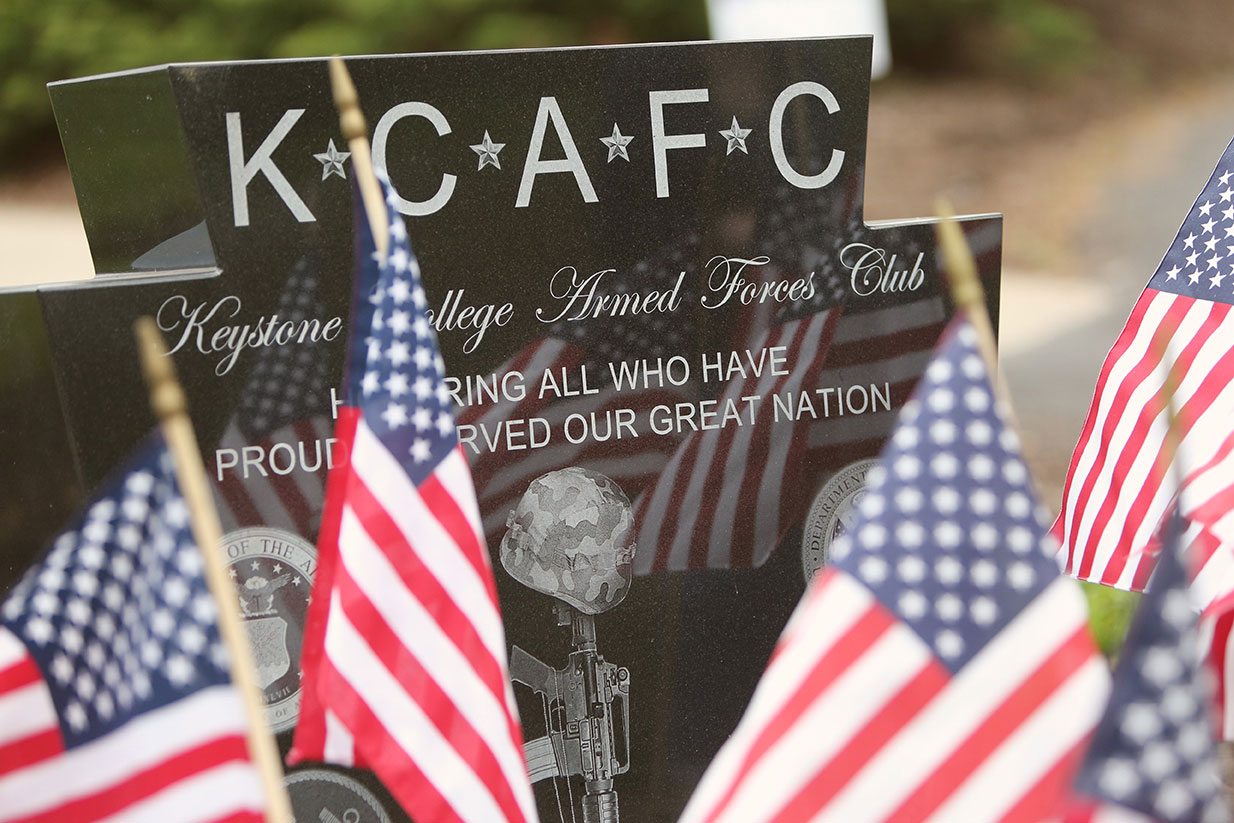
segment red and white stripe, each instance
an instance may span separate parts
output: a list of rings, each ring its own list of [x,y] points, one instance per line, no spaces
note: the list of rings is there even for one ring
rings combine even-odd
[[[1174,471],[1183,476],[1211,461],[1225,441],[1234,411],[1234,320],[1228,304],[1194,299],[1149,288],[1139,298],[1126,325],[1102,367],[1090,410],[1071,460],[1059,516],[1052,530],[1062,545],[1064,569],[1081,579],[1127,589],[1144,589],[1153,568],[1153,540],[1177,492]],[[1180,438],[1180,449],[1168,469],[1163,453],[1168,426],[1162,389],[1170,368],[1178,380],[1174,395]],[[1157,340],[1168,338],[1168,363],[1162,363]]]
[[[925,643],[848,574],[832,569],[819,577],[794,614],[739,726],[709,768],[685,812],[681,823],[787,821],[1041,820],[1059,800],[1105,703],[1109,671],[1090,641],[1084,600],[1069,579],[1056,580],[955,676],[948,673]]]
[[[765,334],[753,350],[784,346],[790,354],[789,374],[777,375],[766,368],[762,374],[730,382],[719,399],[736,403],[744,422],[692,433],[681,443],[655,483],[636,500],[635,518],[639,525],[638,545],[644,549],[634,557],[635,574],[695,568],[747,568],[761,565],[809,503],[799,480],[813,418],[775,422],[772,395],[814,393],[835,328],[839,310],[832,310],[783,324]],[[750,425],[744,397],[759,396],[754,423]]]
[[[92,741],[66,751],[52,697],[33,658],[15,635],[0,627],[0,822],[9,823],[106,821],[144,823],[264,820],[265,799],[260,779],[248,755],[246,714],[233,686],[213,686],[143,715]]]
[[[241,527],[262,525],[279,528],[302,535],[315,535],[324,502],[324,489],[332,437],[331,421],[321,415],[279,428],[257,443],[250,442],[232,422],[221,439],[218,448],[234,450],[240,457],[240,466],[220,470],[214,465],[212,476],[217,506],[225,532]],[[306,458],[305,465],[297,463],[284,473],[284,451],[280,449],[275,467],[269,461],[270,450],[279,444],[287,444],[295,453],[298,462],[301,448]],[[255,459],[258,450],[267,457],[259,462],[253,460],[245,472],[245,448]]]
[[[1234,663],[1234,609],[1227,605],[1223,608],[1212,610],[1202,616],[1199,623],[1199,639],[1201,655],[1207,660],[1214,679],[1214,705],[1221,739],[1228,741],[1234,740],[1234,672],[1230,671]]]
[[[340,414],[338,437],[350,459],[346,470],[334,473],[329,498],[332,502],[323,527],[322,563],[314,592],[328,592],[328,602],[312,604],[311,625],[325,627],[319,656],[309,651],[315,639],[306,637],[305,679],[316,686],[305,698],[292,758],[323,759],[342,764],[375,767],[400,803],[421,823],[445,821],[535,821],[535,807],[521,749],[521,733],[508,678],[504,633],[469,469],[461,451],[455,450],[418,488],[353,408]],[[337,553],[324,541],[337,539]]]
[[[1214,608],[1227,608],[1234,599],[1234,435],[1230,435],[1208,461],[1185,478],[1177,503],[1186,525],[1183,537],[1192,577],[1190,591],[1194,604],[1202,613]]]

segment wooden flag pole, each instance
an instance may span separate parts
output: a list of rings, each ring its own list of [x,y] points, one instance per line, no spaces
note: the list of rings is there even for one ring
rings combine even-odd
[[[941,198],[935,206],[941,218],[937,231],[952,298],[957,307],[965,312],[978,337],[978,347],[985,361],[996,394],[1011,422],[1014,414],[998,364],[996,344],[986,303],[985,294],[971,250],[949,203]]]
[[[266,819],[269,823],[292,823],[293,819],[283,779],[282,765],[274,739],[265,720],[260,692],[257,687],[251,650],[237,611],[237,596],[217,550],[222,544],[221,527],[208,485],[202,460],[187,409],[187,402],[163,339],[153,318],[144,315],[134,325],[144,375],[150,391],[152,409],[160,424],[173,460],[177,480],[189,511],[193,536],[201,552],[206,580],[217,605],[220,634],[230,656],[231,677],[244,703],[248,721],[248,750],[261,776],[267,800]]]
[[[355,86],[343,60],[336,55],[330,58],[329,67],[333,98],[339,117],[341,132],[349,147],[352,157],[352,168],[357,180],[377,250],[383,259],[388,249],[388,215],[387,206],[373,165],[366,125]]]

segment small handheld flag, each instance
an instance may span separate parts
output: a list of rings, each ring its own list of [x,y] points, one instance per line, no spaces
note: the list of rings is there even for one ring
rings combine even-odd
[[[879,461],[851,527],[834,545],[834,566],[816,578],[787,627],[742,721],[704,777],[683,818],[685,823],[818,820],[863,821],[902,819],[972,820],[1037,819],[1057,807],[1067,788],[1081,747],[1095,724],[1106,693],[1108,674],[1088,635],[1086,606],[1074,582],[1060,577],[1017,439],[999,413],[974,330],[962,314],[952,323]]]
[[[1227,252],[1234,236],[1234,143],[1230,144],[1133,310],[1101,369],[1092,403],[1071,459],[1059,516],[1052,530],[1061,543],[1066,570],[1080,579],[1126,589],[1142,590],[1151,575],[1155,557],[1154,542],[1178,490],[1175,477],[1186,477],[1210,462],[1230,435],[1234,412],[1234,281]],[[1177,451],[1173,447],[1162,388],[1171,373],[1177,386],[1172,393],[1177,410]]]
[[[357,215],[357,297],[346,384],[347,406],[340,411],[337,432],[341,456],[330,476],[319,548],[320,560],[302,655],[305,693],[291,757],[372,768],[417,823],[535,821],[536,812],[521,748],[521,732],[509,682],[504,632],[471,476],[459,446],[443,362],[426,313],[427,302],[401,217],[390,220],[388,254],[380,255],[359,211]]]
[[[1230,820],[1222,789],[1211,712],[1211,676],[1205,665],[1197,638],[1197,616],[1188,595],[1188,582],[1176,541],[1179,523],[1173,523],[1175,534],[1170,536],[1122,651],[1108,704],[1076,780],[1076,797],[1065,820],[1074,823],[1125,818],[1126,811],[1169,823],[1221,821]]]
[[[249,728],[243,701],[229,675],[229,661],[219,630],[217,606],[204,577],[202,555],[191,533],[188,514],[162,436],[155,435],[109,483],[21,580],[0,607],[0,821],[122,819],[126,821],[261,821],[268,803],[246,742]]]

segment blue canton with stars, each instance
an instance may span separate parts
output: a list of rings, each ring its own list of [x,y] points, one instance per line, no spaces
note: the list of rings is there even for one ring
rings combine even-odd
[[[68,530],[56,537],[40,560],[29,570],[0,607],[3,624],[24,642],[48,683],[67,748],[96,739],[142,713],[167,705],[206,687],[229,682],[227,657],[218,632],[216,605],[204,579],[203,560],[190,531],[187,508],[179,492],[164,440],[155,434],[124,469],[110,481]]]
[[[395,456],[416,484],[422,483],[457,444],[453,399],[445,386],[445,365],[427,312],[428,302],[422,284],[418,263],[411,250],[405,225],[395,208],[393,189],[382,179],[390,216],[388,253],[382,265],[357,192],[355,230],[360,233],[357,245],[357,295],[347,384],[349,402],[363,410],[365,422]]]
[[[1149,284],[1151,288],[1205,300],[1234,303],[1234,141],[1226,150],[1208,183],[1198,198]]]
[[[850,529],[832,545],[835,564],[861,581],[879,601],[920,636],[949,670],[956,673],[1031,601],[1059,576],[1044,512],[1038,504],[1017,438],[999,414],[972,326],[960,315],[951,323],[912,398],[902,409],[896,430],[867,479],[868,486]]]
[[[1096,731],[1076,783],[1077,792],[1090,798],[1101,799],[1160,820],[1203,823],[1229,820],[1219,777],[1217,751],[1210,709],[1212,680],[1200,654],[1196,616],[1187,593],[1187,579],[1177,546],[1178,522],[1173,523],[1173,536],[1167,543],[1121,653],[1106,711]]]

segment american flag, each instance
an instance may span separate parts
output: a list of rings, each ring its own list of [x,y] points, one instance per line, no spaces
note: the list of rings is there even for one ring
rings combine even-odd
[[[750,374],[729,380],[718,397],[720,413],[731,407],[741,415],[740,421],[692,433],[679,445],[656,481],[634,501],[639,545],[648,549],[635,555],[636,574],[696,568],[746,568],[763,564],[787,529],[796,524],[809,502],[804,495],[802,459],[816,418],[806,412],[790,420],[779,419],[773,397],[787,398],[790,409],[797,410],[800,396],[815,404],[821,402],[815,392],[836,324],[844,291],[837,275],[818,282],[812,296],[787,306],[771,329],[761,335],[748,350],[757,355],[774,347],[785,347],[788,364],[783,369],[773,370],[765,363],[759,374],[747,364]]]
[[[1197,618],[1189,598],[1187,577],[1176,543],[1169,539],[1120,655],[1109,701],[1076,780],[1076,795],[1064,819],[1070,823],[1135,820],[1217,822],[1230,820],[1219,775],[1218,757],[1211,717],[1211,680],[1197,643]]]
[[[1177,499],[1177,508],[1184,521],[1182,543],[1186,548],[1189,569],[1192,575],[1191,594],[1194,604],[1202,611],[1224,611],[1234,606],[1234,431],[1209,460],[1183,479]],[[1150,553],[1155,553],[1157,544],[1151,543]]]
[[[1234,434],[1220,446],[1209,461],[1184,478],[1174,506],[1185,564],[1190,577],[1189,595],[1192,606],[1200,613],[1200,648],[1216,681],[1214,699],[1221,737],[1227,740],[1234,739],[1234,676],[1230,670],[1234,663],[1234,531],[1234,520],[1230,516],[1234,495]],[[1162,549],[1160,537],[1151,540],[1146,553],[1156,556]],[[1173,524],[1176,520],[1167,516],[1167,522]]]
[[[474,439],[481,453],[467,449],[488,537],[497,538],[503,532],[507,516],[532,480],[563,466],[583,466],[610,477],[632,497],[660,472],[677,439],[653,435],[642,421],[645,413],[658,404],[671,404],[684,399],[683,391],[667,382],[616,386],[609,368],[624,369],[627,376],[645,360],[654,368],[658,359],[666,360],[682,352],[690,341],[681,322],[662,314],[635,314],[627,316],[599,316],[571,322],[560,320],[549,325],[547,334],[523,347],[485,379],[500,384],[512,373],[519,372],[527,390],[522,400],[486,399],[463,408],[459,415],[459,424],[496,430],[497,424],[532,417],[544,417],[556,435],[549,446],[525,452],[488,451],[481,437]],[[698,238],[691,236],[634,265],[629,271],[618,271],[600,282],[602,291],[620,293],[672,289],[681,273],[692,266]],[[578,444],[569,443],[560,432],[570,414],[597,415],[599,431],[612,431],[605,414],[619,408],[635,410],[638,438],[600,440],[590,437]],[[554,375],[558,386],[564,379],[577,386],[580,368],[586,370],[590,386],[599,392],[561,400],[551,393],[540,398],[538,389],[546,373]],[[693,288],[688,275],[683,287],[683,304],[688,305]]]
[[[1062,544],[1065,569],[1081,579],[1126,589],[1142,589],[1152,572],[1154,539],[1178,491],[1173,476],[1186,476],[1210,462],[1230,434],[1234,408],[1234,264],[1234,146],[1232,142],[1201,193],[1102,366],[1090,410],[1073,454],[1063,494],[1061,512],[1052,529]],[[1180,446],[1176,455],[1165,454],[1168,428],[1162,388],[1171,369],[1178,380],[1173,399],[1177,411]],[[1169,340],[1164,356],[1158,340]]]
[[[327,341],[304,341],[266,347],[259,352],[239,398],[238,406],[217,446],[240,454],[239,466],[225,468],[214,466],[212,473],[220,518],[226,532],[244,526],[272,526],[306,536],[315,536],[320,522],[328,460],[328,443],[331,433]],[[317,278],[308,262],[300,261],[293,270],[280,295],[276,313],[279,324],[324,321],[326,313]],[[264,456],[246,467],[246,455]]]
[[[331,471],[319,550],[321,555],[303,648],[304,697],[291,757],[371,768],[418,823],[536,821],[534,802],[521,748],[521,733],[509,680],[503,627],[471,477],[456,434],[452,399],[444,383],[445,367],[425,311],[427,301],[404,225],[391,204],[390,245],[387,263],[380,267],[365,217],[357,214],[357,292],[346,382],[348,404],[340,411],[337,434],[346,464]]]
[[[1017,439],[998,411],[972,327],[961,316],[952,323],[874,469],[851,529],[833,543],[835,563],[815,579],[786,628],[745,715],[705,775],[682,821],[917,820],[1039,820],[1062,800],[1080,753],[1101,712],[1109,675],[1088,634],[1086,604],[1074,582],[1060,575]]]
[[[1200,652],[1207,662],[1214,680],[1213,699],[1220,738],[1227,741],[1234,741],[1234,674],[1231,670],[1234,665],[1234,608],[1227,604],[1221,608],[1208,610],[1201,615],[1199,627],[1199,644]]]
[[[242,700],[230,680],[228,659],[216,624],[216,605],[203,577],[203,560],[190,532],[187,514],[162,437],[153,436],[13,588],[0,611],[0,820],[263,821],[266,798],[246,744],[248,725]]]

